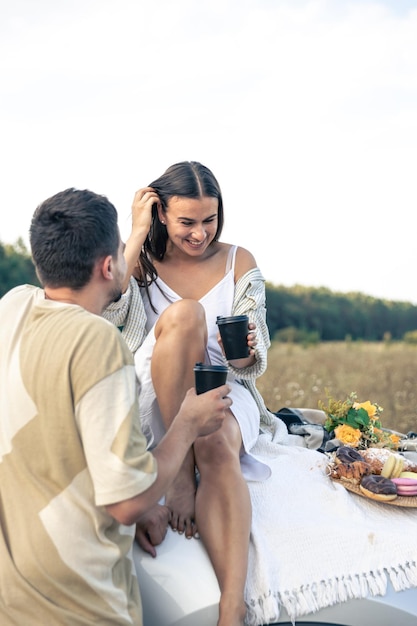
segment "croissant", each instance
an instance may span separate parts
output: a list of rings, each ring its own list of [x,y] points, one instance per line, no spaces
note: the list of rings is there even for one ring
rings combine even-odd
[[[394,455],[403,459],[403,470],[408,471],[417,472],[417,465],[399,453],[398,452],[394,452],[387,448],[369,448],[362,451],[361,453],[365,461],[371,466],[372,474],[380,475],[384,465],[389,456]]]
[[[355,462],[347,464],[340,463],[333,466],[330,471],[330,476],[341,480],[345,480],[356,484],[360,483],[362,477],[371,474],[371,469],[369,465],[364,461],[355,461]]]
[[[329,466],[329,475],[333,478],[359,484],[362,477],[372,473],[370,464],[366,462],[362,455],[356,450],[348,446],[342,446],[333,454],[333,458]]]

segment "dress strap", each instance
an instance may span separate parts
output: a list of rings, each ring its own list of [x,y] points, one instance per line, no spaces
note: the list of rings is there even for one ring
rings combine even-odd
[[[232,245],[229,250],[227,259],[226,263],[225,276],[232,268],[234,272],[235,260],[236,254],[238,246],[236,245]]]

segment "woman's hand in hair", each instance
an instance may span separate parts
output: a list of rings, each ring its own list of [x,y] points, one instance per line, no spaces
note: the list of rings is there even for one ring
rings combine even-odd
[[[152,208],[154,204],[160,205],[159,197],[152,187],[146,187],[136,191],[132,206],[132,234],[144,239],[141,244],[142,245],[150,229],[152,217]]]
[[[146,187],[136,191],[132,205],[132,226],[131,233],[126,243],[124,254],[126,260],[127,268],[126,276],[124,286],[124,291],[128,288],[129,281],[139,257],[143,245],[150,229],[152,218],[152,206],[160,203],[157,193],[151,187]]]

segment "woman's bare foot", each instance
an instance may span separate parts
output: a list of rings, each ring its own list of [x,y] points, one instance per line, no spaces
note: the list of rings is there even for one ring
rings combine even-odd
[[[196,484],[195,475],[190,476],[189,472],[181,470],[177,477],[166,494],[165,503],[171,511],[171,517],[170,524],[173,530],[177,530],[180,534],[185,533],[186,538],[198,537],[198,530],[195,521],[195,504]]]

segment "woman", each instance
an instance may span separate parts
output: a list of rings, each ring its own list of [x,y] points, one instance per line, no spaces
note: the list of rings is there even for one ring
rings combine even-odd
[[[211,172],[199,163],[189,162],[172,165],[160,178],[134,196],[132,233],[126,245],[125,256],[131,277],[125,294],[105,315],[120,327],[134,355],[140,386],[140,408],[151,446],[159,440],[188,388],[193,386],[193,367],[196,362],[224,363],[224,358],[215,323],[217,315],[248,314],[249,320],[247,342],[250,349],[248,358],[228,363],[232,405],[222,431],[199,439],[166,497],[167,506],[155,510],[150,541],[146,544],[143,527],[149,530],[149,521],[139,530],[138,541],[151,553],[165,533],[170,511],[170,526],[190,537],[199,533],[212,562],[221,589],[218,626],[242,626],[246,614],[248,624],[276,623],[282,606],[292,619],[348,599],[386,593],[388,579],[397,591],[417,586],[417,559],[416,510],[378,504],[349,493],[341,484],[334,484],[327,475],[327,455],[303,447],[302,438],[288,434],[284,422],[267,411],[254,382],[265,370],[269,338],[266,323],[264,280],[250,252],[219,241],[223,223],[223,204],[219,185]]]
[[[197,361],[222,365],[225,361],[216,323],[217,315],[248,314],[248,358],[228,362],[233,404],[221,432],[198,439],[166,498],[166,504],[171,512],[171,527],[189,537],[200,535],[212,562],[221,590],[218,626],[242,625],[246,612],[244,598],[251,519],[251,504],[246,480],[264,480],[270,476],[270,468],[250,455],[250,451],[258,437],[261,418],[268,423],[270,417],[255,386],[255,379],[265,371],[269,338],[266,322],[264,279],[251,252],[219,241],[223,225],[223,203],[219,184],[210,170],[198,162],[183,162],[172,166],[148,187],[137,192],[133,206],[132,232],[126,245],[125,256],[131,277],[129,288],[120,302],[113,305],[106,314],[113,322],[124,326],[123,333],[135,356],[135,364],[140,384],[140,404],[144,429],[152,445],[157,443],[177,412],[187,390],[194,385],[193,367]]]

